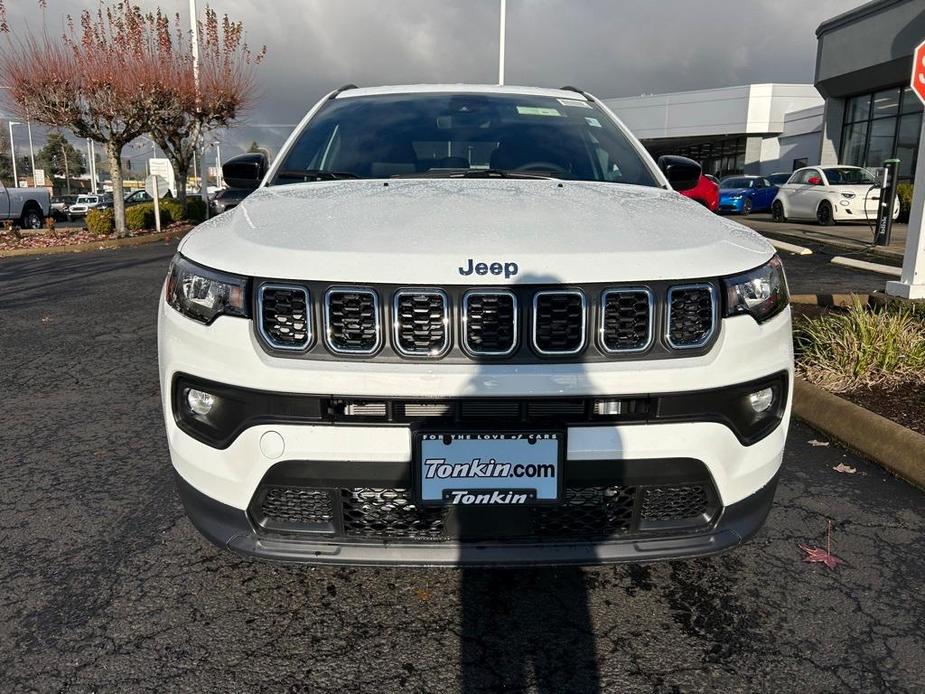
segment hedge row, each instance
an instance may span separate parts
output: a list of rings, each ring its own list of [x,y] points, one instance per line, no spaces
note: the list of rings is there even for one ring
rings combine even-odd
[[[161,199],[160,204],[160,217],[162,226],[166,226],[177,220],[188,220],[194,222],[202,222],[205,218],[205,205],[201,198],[192,198],[188,198],[185,213],[179,201],[171,198]],[[125,211],[126,225],[127,229],[133,231],[155,229],[154,202],[129,206]],[[114,230],[114,216],[112,208],[100,210],[90,209],[86,217],[86,226],[89,231],[102,235],[112,234]]]

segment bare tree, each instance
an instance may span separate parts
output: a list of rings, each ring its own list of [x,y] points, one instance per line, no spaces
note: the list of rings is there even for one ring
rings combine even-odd
[[[150,135],[171,161],[177,174],[179,201],[185,203],[188,176],[196,153],[208,132],[231,125],[249,105],[254,91],[254,66],[260,63],[266,52],[265,47],[253,54],[244,39],[244,30],[241,22],[232,22],[226,14],[220,18],[212,8],[206,7],[204,21],[199,21],[199,78],[197,83],[193,68],[192,47],[189,37],[183,38],[178,26],[175,33],[179,40],[171,43],[171,33],[166,26],[159,28],[159,63],[173,65],[171,72],[178,77],[167,86],[166,107],[158,109],[150,123]]]

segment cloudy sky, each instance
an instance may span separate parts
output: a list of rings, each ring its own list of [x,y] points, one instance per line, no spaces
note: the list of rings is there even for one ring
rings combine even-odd
[[[603,98],[763,82],[812,82],[816,47],[814,31],[821,21],[861,4],[862,0],[626,0],[508,0],[506,83],[546,86],[577,85]],[[259,68],[260,93],[244,124],[221,135],[224,155],[255,140],[274,151],[301,116],[324,92],[348,82],[365,85],[425,82],[497,82],[499,0],[213,0],[215,9],[245,22],[251,45],[268,45],[268,58]],[[43,20],[37,0],[6,0],[11,29],[40,28]],[[94,5],[93,0],[49,0],[46,19],[52,30],[60,30],[65,16]],[[189,0],[140,1],[140,5],[188,16]],[[201,13],[206,1],[198,0]]]

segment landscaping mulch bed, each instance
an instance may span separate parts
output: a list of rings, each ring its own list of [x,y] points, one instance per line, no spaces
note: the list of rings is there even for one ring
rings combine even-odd
[[[865,387],[838,394],[842,397],[866,409],[889,419],[903,426],[919,433],[925,435],[925,386],[918,384],[904,384],[899,387],[888,389],[881,386]]]
[[[101,242],[121,238],[113,234],[97,234],[86,229],[68,228],[52,230],[21,231],[18,239],[14,233],[7,231],[0,231],[0,251],[37,248],[48,248],[63,247],[87,243]],[[192,226],[184,221],[162,227],[162,231],[173,232],[180,232],[186,230]],[[124,238],[131,238],[155,234],[155,229],[130,231]]]

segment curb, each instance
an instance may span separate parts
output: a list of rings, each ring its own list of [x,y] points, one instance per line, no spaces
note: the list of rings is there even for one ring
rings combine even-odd
[[[76,253],[88,251],[139,246],[162,241],[166,242],[184,236],[190,229],[170,231],[120,239],[110,239],[63,246],[58,246],[16,249],[0,251],[0,259],[6,258],[71,253]]]
[[[796,377],[793,404],[793,415],[812,427],[822,432],[921,489],[925,489],[925,436],[909,429],[829,392],[802,379]]]
[[[860,260],[853,258],[841,256],[834,256],[830,261],[832,264],[864,270],[892,276],[897,278],[901,276],[901,268]]]
[[[851,294],[798,294],[790,296],[790,304],[804,304],[831,307],[839,307],[846,308],[851,306],[855,298],[860,298],[865,305],[870,302],[871,296],[862,292]]]
[[[870,255],[879,256],[885,259],[903,261],[904,253],[870,245],[864,242],[851,239],[823,239],[811,238],[802,233],[784,230],[762,230],[752,229],[770,240],[772,236],[767,235],[778,235],[793,239],[798,239],[805,242],[807,241],[846,250],[857,251],[862,250]]]

